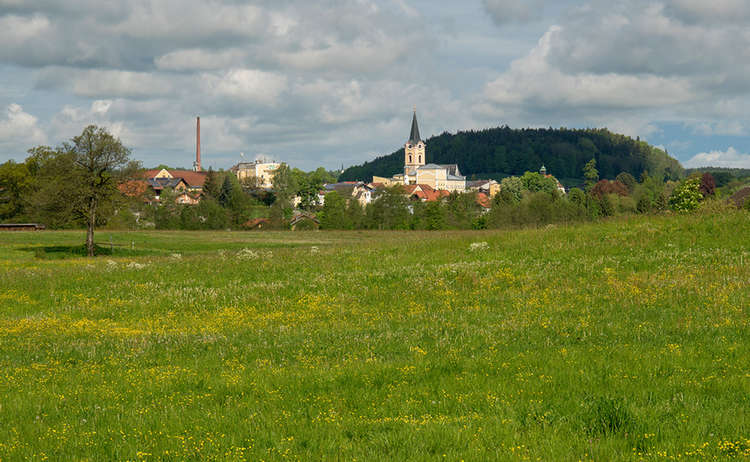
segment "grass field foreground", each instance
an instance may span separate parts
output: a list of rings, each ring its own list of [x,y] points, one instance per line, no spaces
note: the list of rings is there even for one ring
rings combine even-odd
[[[158,460],[207,459],[232,460],[698,460],[750,458],[750,214],[742,211],[717,215],[648,217],[534,230],[485,232],[217,232],[98,232],[99,244],[113,255],[89,259],[67,254],[65,249],[82,244],[83,232],[8,233],[0,235],[0,460]]]

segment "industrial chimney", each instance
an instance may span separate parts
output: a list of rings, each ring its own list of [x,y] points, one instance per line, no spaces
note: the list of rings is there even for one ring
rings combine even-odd
[[[194,169],[198,172],[202,171],[201,162],[201,153],[200,130],[200,117],[197,117],[196,136],[196,160],[194,164]]]

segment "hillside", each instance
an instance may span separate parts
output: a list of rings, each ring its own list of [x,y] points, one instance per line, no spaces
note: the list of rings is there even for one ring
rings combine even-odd
[[[536,171],[544,164],[548,171],[568,185],[583,183],[582,172],[583,166],[592,158],[596,158],[600,177],[612,179],[621,172],[627,172],[638,178],[646,170],[652,175],[676,179],[684,175],[684,170],[677,160],[670,157],[667,153],[644,142],[611,132],[606,129],[512,129],[508,126],[477,131],[459,132],[455,134],[445,133],[427,140],[427,162],[442,164],[457,163],[463,174],[468,176],[499,179],[511,175],[520,175],[527,171]],[[404,152],[403,148],[393,153],[345,170],[341,176],[341,181],[369,180],[374,176],[390,176],[403,170],[403,160]]]

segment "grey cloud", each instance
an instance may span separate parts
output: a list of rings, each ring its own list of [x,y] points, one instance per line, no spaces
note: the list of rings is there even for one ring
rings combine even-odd
[[[666,2],[666,14],[688,23],[717,23],[721,24],[746,22],[750,17],[750,5],[744,0],[670,0]]]
[[[482,0],[482,4],[495,23],[500,25],[509,23],[520,22],[527,22],[540,19],[543,14],[544,0]]]
[[[724,23],[718,24],[712,21],[686,23],[669,14],[674,8],[666,8],[664,3],[636,0],[625,2],[594,2],[569,14],[551,44],[549,59],[555,66],[568,72],[589,72],[599,74],[613,73],[622,74],[651,74],[661,76],[702,76],[707,87],[713,82],[715,91],[720,91],[728,85],[746,86],[745,76],[750,69],[750,35],[747,24]],[[673,7],[681,0],[673,0],[666,5]]]

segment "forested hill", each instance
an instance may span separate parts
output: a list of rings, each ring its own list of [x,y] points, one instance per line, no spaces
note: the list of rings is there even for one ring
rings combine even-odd
[[[442,164],[458,164],[461,172],[468,177],[499,179],[511,175],[521,175],[526,171],[538,171],[543,164],[548,171],[569,186],[583,183],[582,169],[589,160],[595,157],[601,178],[614,179],[620,172],[628,172],[638,179],[645,170],[652,176],[662,176],[669,179],[678,179],[684,175],[684,170],[677,160],[668,156],[666,152],[641,141],[602,129],[512,129],[506,126],[478,131],[459,132],[455,134],[445,133],[427,140],[427,162]],[[370,180],[374,176],[388,177],[403,171],[404,148],[393,153],[344,170],[339,181]]]

